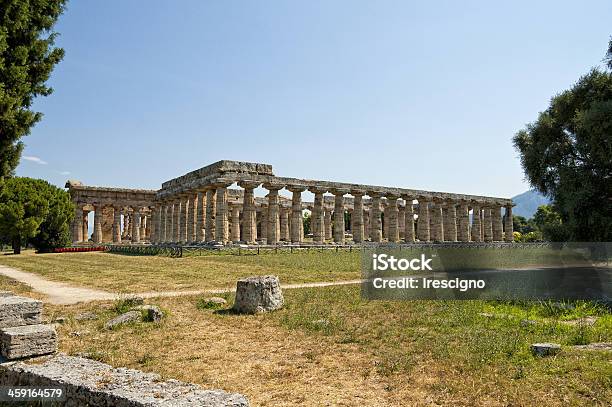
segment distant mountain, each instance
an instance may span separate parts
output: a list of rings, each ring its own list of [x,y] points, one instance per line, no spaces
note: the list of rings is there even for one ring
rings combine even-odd
[[[535,190],[529,190],[512,198],[513,202],[517,205],[513,209],[513,215],[523,216],[528,219],[532,217],[536,212],[538,207],[542,205],[549,204],[550,200]]]

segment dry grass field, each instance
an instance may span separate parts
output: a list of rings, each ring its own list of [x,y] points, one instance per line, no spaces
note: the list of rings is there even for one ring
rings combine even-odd
[[[195,382],[206,387],[244,393],[254,406],[299,406],[303,405],[386,406],[437,405],[454,406],[584,405],[607,406],[612,398],[612,352],[576,350],[572,345],[596,342],[612,342],[612,316],[608,309],[589,303],[577,303],[565,308],[549,304],[470,301],[362,301],[358,286],[329,287],[284,290],[286,305],[281,311],[253,316],[237,315],[207,306],[200,296],[152,299],[146,302],[160,306],[167,315],[161,323],[136,322],[107,331],[103,324],[124,308],[121,301],[88,303],[70,306],[45,306],[46,319],[65,318],[65,322],[58,325],[61,352],[87,356],[107,363],[160,373],[165,377]],[[269,273],[281,275],[281,283],[358,278],[358,254],[253,256],[249,257],[226,256],[177,259],[87,253],[82,255],[6,256],[0,262],[62,281],[111,290],[134,283],[137,290],[196,288],[233,285],[240,276]],[[557,342],[564,346],[557,356],[537,358],[530,354],[529,345],[535,342]],[[31,296],[27,287],[0,277],[0,287]],[[87,321],[77,317],[84,312],[94,312],[98,318]],[[587,323],[571,323],[587,316],[595,317]],[[224,295],[231,307],[233,294]]]
[[[334,252],[254,255],[238,256],[231,255],[197,256],[174,258],[159,256],[135,256],[97,252],[74,253],[36,254],[32,251],[25,251],[21,256],[0,255],[0,264],[40,275],[50,280],[114,292],[135,292],[193,290],[220,288],[233,288],[238,279],[254,275],[277,274],[284,284],[353,280],[360,278],[360,258],[358,253]]]

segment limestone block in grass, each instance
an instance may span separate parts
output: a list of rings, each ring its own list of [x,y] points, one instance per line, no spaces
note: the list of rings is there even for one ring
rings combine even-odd
[[[269,275],[267,276],[259,276],[242,279],[237,281],[236,297],[233,309],[239,313],[255,314],[255,313],[272,311],[282,308],[284,301],[278,277]]]
[[[19,296],[8,296],[4,297],[0,297],[0,328],[28,325],[40,324],[43,303],[41,301]]]
[[[557,353],[561,350],[561,346],[559,344],[549,343],[536,343],[531,345],[531,349],[532,353],[536,356],[542,356],[540,357],[546,356],[553,355]]]
[[[16,327],[11,327],[0,329],[0,353],[6,360],[11,360],[48,354],[55,352],[57,348],[57,334],[54,328],[49,325],[37,324],[39,325],[28,325]]]
[[[152,305],[139,305],[131,310],[140,311],[144,313],[144,318],[146,322],[160,322],[164,315],[162,310],[158,306]]]
[[[134,322],[141,321],[142,316],[140,311],[129,311],[114,318],[109,321],[105,324],[105,329],[112,329],[120,325],[125,324],[130,322]]]

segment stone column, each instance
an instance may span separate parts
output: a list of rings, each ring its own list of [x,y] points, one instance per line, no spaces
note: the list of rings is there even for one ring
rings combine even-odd
[[[205,221],[206,226],[205,231],[205,240],[208,242],[215,240],[216,216],[216,189],[213,187],[209,187],[206,191],[206,217]]]
[[[389,205],[387,201],[388,200],[381,200],[381,204],[383,208],[382,213],[382,217],[381,221],[383,226],[382,229],[382,240],[384,240],[388,239],[389,233]]]
[[[398,210],[398,219],[399,237],[400,241],[405,239],[405,217],[406,207],[403,205],[399,205]]]
[[[280,238],[279,233],[279,197],[278,192],[281,187],[279,186],[266,184],[264,187],[269,190],[268,196],[267,237],[267,243],[272,245],[277,244]]]
[[[334,209],[333,226],[334,242],[338,244],[344,244],[345,238],[344,199],[344,191],[335,190],[331,192],[335,195],[334,200]]]
[[[461,242],[469,242],[469,213],[468,206],[466,201],[461,201],[459,205],[458,215],[458,220],[457,239]]]
[[[332,213],[331,209],[326,207],[325,209],[324,218],[324,229],[325,233],[324,234],[325,240],[330,240],[332,237]]]
[[[485,242],[491,242],[493,237],[492,228],[491,208],[489,206],[485,206],[483,212],[483,238]]]
[[[141,213],[141,221],[140,234],[141,240],[145,240],[147,237],[147,232],[149,220],[149,215],[145,213]]]
[[[284,242],[290,241],[289,230],[289,213],[290,209],[279,205],[279,240]]]
[[[293,187],[288,189],[292,192],[292,203],[291,212],[290,233],[291,243],[301,243],[303,239],[303,226],[302,205],[301,194],[306,188],[297,188]]]
[[[497,204],[494,204],[491,209],[492,213],[491,212],[492,218],[492,241],[499,242],[503,241],[503,228],[501,212],[501,205]]]
[[[166,243],[166,214],[167,206],[165,200],[159,203],[158,209],[159,227],[157,231],[158,239],[157,239],[159,243]]]
[[[369,197],[370,195],[372,205],[370,211],[370,238],[372,242],[376,242],[378,243],[382,241],[382,234],[381,213],[380,209],[381,203],[381,195],[377,193],[372,192],[368,192]]]
[[[123,226],[122,239],[127,239],[131,234],[131,228],[130,209],[128,208],[123,208]]]
[[[82,225],[82,241],[87,242],[88,242],[89,238],[88,223],[88,217],[89,211],[87,211],[83,210]]]
[[[364,230],[363,207],[363,199],[364,191],[351,191],[351,193],[354,197],[354,205],[352,217],[353,231],[353,241],[356,243],[362,243],[364,240]]]
[[[505,206],[505,241],[508,242],[513,242],[514,240],[513,229],[513,219],[512,210],[513,204],[509,204]]]
[[[241,239],[240,234],[240,206],[236,203],[231,205],[231,242],[240,242]]]
[[[113,243],[121,243],[122,240],[121,235],[121,208],[119,207],[114,207],[113,210]]]
[[[140,241],[141,221],[141,217],[140,208],[134,208],[133,215],[133,220],[132,239],[132,243],[139,243]]]
[[[151,243],[159,243],[159,236],[160,224],[159,220],[160,214],[159,215],[160,209],[160,203],[156,201],[156,206],[151,208],[151,226],[150,237]]]
[[[473,202],[472,205],[473,214],[472,215],[471,240],[474,242],[482,242],[481,225],[481,213],[480,204],[476,202]]]
[[[103,215],[102,213],[103,207],[100,205],[95,205],[94,208],[94,220],[93,241],[96,243],[102,243],[102,219]]]
[[[166,231],[166,237],[165,241],[168,242],[173,242],[174,215],[173,209],[173,202],[171,201],[167,201],[166,206],[166,219],[165,223]]]
[[[83,208],[80,204],[76,204],[75,209],[75,214],[72,227],[72,239],[74,243],[77,243],[83,241]]]
[[[189,225],[188,230],[188,235],[187,240],[192,243],[197,243],[197,215],[199,204],[197,200],[198,198],[198,192],[195,192],[190,195],[189,199],[189,203],[188,224]]]
[[[444,241],[443,219],[442,208],[442,202],[438,199],[434,197],[434,201],[432,205],[432,209],[431,218],[432,222],[431,239],[436,242],[440,242]]]
[[[370,228],[371,230],[370,223],[370,210],[365,208],[364,207],[363,214],[363,221],[364,219],[363,226],[363,240],[366,241],[370,239]]]
[[[406,243],[412,243],[415,241],[414,218],[414,212],[413,201],[412,197],[404,196],[406,202],[405,207],[405,234],[404,239]]]
[[[179,241],[183,243],[187,243],[190,234],[189,231],[190,225],[189,218],[190,218],[189,214],[191,210],[190,205],[190,198],[188,194],[181,194],[181,200],[180,225],[180,230]]]
[[[180,243],[181,229],[181,219],[182,215],[181,214],[182,210],[181,205],[181,200],[175,198],[173,205],[172,233],[172,241],[176,243]]]
[[[429,205],[429,201],[427,197],[422,196],[418,197],[419,209],[417,223],[417,232],[419,241],[423,242],[427,242],[431,240],[430,234],[430,230]]]
[[[201,191],[197,191],[196,204],[194,208],[195,212],[196,223],[195,230],[195,242],[199,243],[204,241],[204,218],[205,209],[206,205],[204,201],[205,197],[205,192]]]
[[[457,228],[457,211],[456,202],[452,200],[446,201],[446,223],[444,227],[445,241],[456,242],[458,237]]]
[[[260,236],[258,236],[260,240],[265,240],[267,244],[268,226],[268,205],[266,204],[261,206],[260,217],[261,218],[260,223]]]
[[[228,242],[229,238],[228,210],[227,197],[227,184],[218,184],[216,187],[216,194],[215,233],[215,240],[220,243],[224,244]]]
[[[313,210],[311,214],[311,228],[313,231],[313,239],[315,243],[320,244],[324,243],[325,239],[325,233],[326,227],[324,219],[323,194],[327,191],[310,188],[309,190],[314,194],[314,205]]]
[[[391,195],[387,195],[388,204],[387,215],[386,219],[388,223],[388,233],[387,238],[389,242],[395,243],[399,241],[399,229],[398,218],[399,214],[398,207],[398,202],[399,196]]]
[[[149,209],[149,214],[147,218],[146,230],[146,234],[148,239],[150,243],[154,243],[155,235],[154,237],[155,229],[155,217],[156,215],[154,206]]]
[[[242,240],[249,244],[255,243],[257,239],[256,206],[255,208],[254,189],[259,185],[252,183],[240,183],[240,186],[244,189],[243,198],[243,216],[242,231],[243,233]]]

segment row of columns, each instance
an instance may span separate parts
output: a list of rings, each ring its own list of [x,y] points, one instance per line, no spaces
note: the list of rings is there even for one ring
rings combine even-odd
[[[127,209],[123,207],[113,207],[112,237],[111,238],[113,243],[120,243],[127,238],[132,243],[139,243],[143,240],[147,240],[151,239],[155,232],[154,228],[155,224],[154,215],[155,213],[153,209],[135,207]],[[88,216],[90,211],[86,211],[81,204],[77,204],[75,208],[75,215],[72,224],[72,239],[74,243],[87,242],[89,225]],[[92,237],[93,243],[103,243],[104,239],[103,232],[103,211],[109,205],[103,205],[93,204],[94,222]],[[122,219],[123,214],[123,231],[121,227]]]
[[[386,202],[385,209],[381,211],[383,194],[378,192],[354,191],[308,187],[309,191],[315,195],[311,218],[311,229],[315,243],[323,243],[328,240],[341,244],[345,242],[345,216],[344,195],[350,193],[354,198],[350,226],[355,244],[366,241],[383,242],[383,237],[390,242],[456,242],[472,242],[512,241],[512,205],[505,206],[505,217],[501,215],[502,204],[484,204],[474,201],[455,201],[421,196],[413,197],[385,194]],[[258,233],[254,191],[260,184],[256,182],[239,182],[244,191],[241,220],[239,206],[229,206],[227,199],[227,184],[212,185],[194,193],[177,195],[174,199],[162,201],[154,212],[157,224],[154,242],[219,242],[240,241],[251,243],[264,239],[269,244],[275,244],[282,240],[297,243],[303,242],[302,202],[301,195],[307,188],[292,186],[286,188],[292,192],[291,208],[280,207],[279,192],[284,186],[276,184],[262,184],[268,191],[267,206],[261,214],[260,229]],[[324,208],[324,195],[330,191],[334,196],[334,213]],[[363,195],[369,195],[371,204],[369,211],[364,208]],[[418,200],[415,213],[414,200]],[[472,222],[469,214],[472,210]]]

